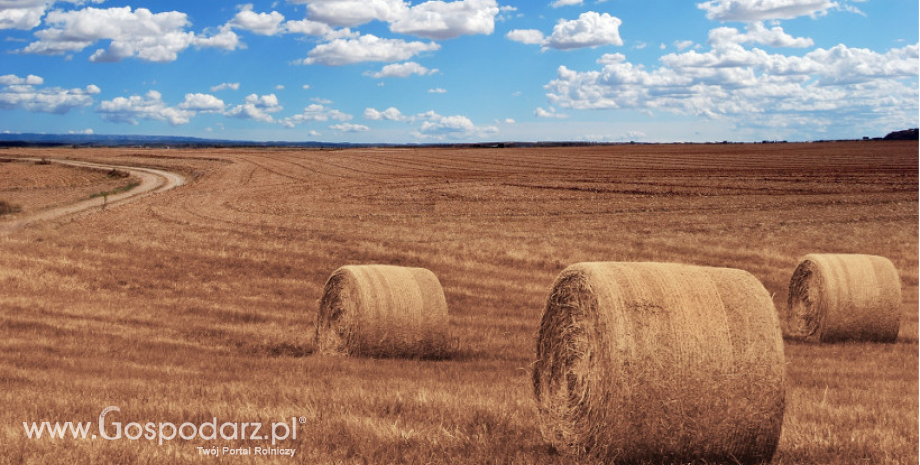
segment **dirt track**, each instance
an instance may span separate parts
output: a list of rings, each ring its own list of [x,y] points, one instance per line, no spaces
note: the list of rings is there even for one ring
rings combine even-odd
[[[140,184],[129,191],[104,198],[92,198],[63,206],[37,212],[23,216],[11,222],[0,225],[0,234],[8,234],[38,222],[55,220],[64,217],[87,212],[93,209],[111,208],[125,203],[137,200],[150,194],[166,191],[185,184],[186,180],[183,176],[170,172],[156,169],[126,166],[110,165],[70,160],[48,160],[54,163],[70,166],[106,170],[116,169],[125,171],[140,180]]]

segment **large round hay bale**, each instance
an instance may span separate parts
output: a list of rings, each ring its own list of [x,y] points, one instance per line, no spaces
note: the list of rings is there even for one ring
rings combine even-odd
[[[784,412],[785,379],[783,345],[778,318],[770,295],[756,278],[745,271],[661,263],[581,263],[566,268],[556,280],[542,317],[533,372],[533,383],[542,434],[557,450],[578,455],[584,454],[619,463],[680,463],[700,461],[739,463],[759,463],[771,460],[779,440]]]
[[[438,278],[428,269],[380,265],[344,266],[335,271],[325,284],[316,323],[316,342],[319,353],[401,357],[438,358],[447,354],[449,344],[447,303]]]
[[[800,261],[790,280],[787,311],[785,317],[786,335],[815,342],[829,342],[849,340],[861,341],[894,342],[898,335],[900,324],[901,288],[897,270],[889,260],[880,256],[852,254],[808,254]]]

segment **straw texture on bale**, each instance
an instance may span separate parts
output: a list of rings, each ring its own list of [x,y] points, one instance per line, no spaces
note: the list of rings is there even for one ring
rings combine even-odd
[[[783,343],[778,318],[770,295],[754,276],[739,270],[660,263],[606,263],[579,263],[564,270],[556,280],[544,310],[538,336],[533,381],[541,430],[546,440],[562,452],[596,457],[618,463],[726,462],[751,464],[771,461],[780,436],[785,403]]]
[[[325,284],[316,323],[316,342],[319,353],[379,356],[431,358],[445,357],[448,350],[448,314],[446,300],[438,278],[428,269],[381,265],[343,266],[335,271]]]
[[[900,328],[901,287],[897,270],[889,260],[880,256],[852,254],[809,254],[802,259],[790,279],[787,311],[784,318],[786,336],[815,342],[858,341],[895,342]]]

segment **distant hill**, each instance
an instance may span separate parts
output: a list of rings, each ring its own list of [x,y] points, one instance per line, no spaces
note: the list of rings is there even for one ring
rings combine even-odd
[[[355,146],[355,144],[329,143],[312,141],[298,142],[287,142],[273,141],[263,142],[224,140],[174,136],[116,135],[70,134],[5,133],[1,133],[0,138],[0,146],[59,146],[63,145],[84,146],[123,147],[127,146],[164,147],[253,146],[292,147],[321,148],[334,148]]]
[[[920,137],[918,137],[918,128],[914,128],[905,130],[892,132],[888,134],[884,137],[884,140],[920,140]]]

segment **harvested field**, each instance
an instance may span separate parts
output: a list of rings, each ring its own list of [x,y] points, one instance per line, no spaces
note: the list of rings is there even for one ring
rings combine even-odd
[[[99,193],[114,190],[128,185],[132,182],[123,176],[111,174],[105,171],[67,167],[51,163],[38,163],[31,161],[23,161],[7,158],[12,161],[0,163],[0,198],[21,206],[22,212],[33,212],[78,201]]]
[[[894,344],[851,343],[822,346],[786,342],[786,412],[773,464],[897,464],[918,462],[918,148],[914,142],[855,142],[847,143],[727,145],[666,145],[564,148],[287,150],[273,149],[169,150],[7,150],[3,157],[68,157],[104,163],[150,166],[184,173],[190,184],[97,214],[30,227],[0,238],[0,398],[6,407],[0,414],[1,463],[202,462],[197,446],[256,447],[267,443],[253,439],[152,441],[28,438],[21,423],[47,421],[97,422],[104,407],[119,406],[107,422],[272,422],[301,417],[297,438],[279,442],[298,451],[293,463],[572,463],[543,441],[535,412],[530,376],[540,315],[555,277],[570,264],[589,261],[672,262],[746,270],[761,281],[779,308],[787,301],[790,272],[807,253],[860,253],[888,257],[899,271],[902,291],[900,332]],[[314,353],[315,312],[327,277],[344,263],[382,263],[431,269],[443,285],[458,354],[447,361],[329,357]],[[264,463],[252,456],[227,459],[236,463]]]

